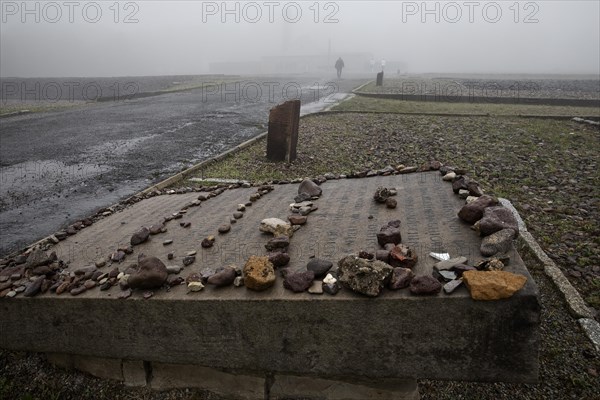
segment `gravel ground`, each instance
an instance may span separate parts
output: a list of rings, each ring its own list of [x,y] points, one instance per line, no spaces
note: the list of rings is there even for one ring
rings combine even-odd
[[[384,85],[377,87],[373,82],[365,87],[360,91],[385,94],[404,94],[449,96],[482,97],[539,98],[562,99],[579,99],[596,100],[600,99],[600,82],[597,76],[551,76],[543,78],[535,76],[496,76],[466,77],[458,75],[436,76],[432,75],[422,76],[397,76],[389,73],[384,79]]]

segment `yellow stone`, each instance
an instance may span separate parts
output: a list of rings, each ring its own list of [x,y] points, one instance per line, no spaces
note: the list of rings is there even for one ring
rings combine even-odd
[[[261,291],[271,287],[275,283],[276,277],[273,264],[270,262],[268,257],[250,256],[243,269],[244,283],[247,288],[256,291]]]
[[[470,292],[471,296],[474,300],[496,300],[510,297],[524,286],[527,280],[526,276],[505,271],[472,271],[463,272],[463,280]]]

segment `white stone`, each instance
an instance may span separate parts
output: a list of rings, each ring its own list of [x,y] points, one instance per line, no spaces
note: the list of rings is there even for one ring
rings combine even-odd
[[[468,204],[478,199],[478,197],[474,196],[468,196],[466,199],[466,204]]]
[[[337,279],[333,277],[333,275],[329,273],[328,273],[324,279],[323,278],[323,283],[328,284],[335,284],[337,281]]]
[[[445,175],[444,175],[442,179],[445,181],[453,181],[455,179],[456,175],[456,173],[452,171],[450,172],[449,172]]]
[[[259,227],[260,231],[274,234],[275,236],[282,235],[286,235],[290,237],[293,235],[293,230],[292,225],[278,218],[268,218],[262,220]]]
[[[187,252],[186,256],[194,256],[198,253],[195,251],[191,251]]]
[[[201,291],[204,287],[204,285],[200,282],[191,282],[189,283],[188,284],[188,290],[191,292],[197,292]]]
[[[183,268],[183,267],[178,265],[176,266],[172,265],[166,267],[168,274],[176,274],[180,273]]]
[[[450,255],[447,253],[438,253],[430,252],[429,254],[431,257],[440,261],[448,260],[450,259]]]

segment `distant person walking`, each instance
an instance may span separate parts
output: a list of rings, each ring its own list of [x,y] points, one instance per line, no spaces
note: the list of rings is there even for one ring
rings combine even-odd
[[[341,78],[342,70],[345,67],[344,62],[341,57],[339,57],[335,64],[335,67],[337,71],[337,77],[338,79]]]

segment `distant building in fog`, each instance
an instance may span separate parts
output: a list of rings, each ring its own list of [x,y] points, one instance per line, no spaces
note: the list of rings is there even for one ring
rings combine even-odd
[[[369,53],[337,53],[330,55],[325,54],[309,55],[264,56],[257,62],[219,62],[209,63],[209,72],[217,74],[320,74],[334,74],[335,70],[334,65],[339,56],[344,60],[345,65],[344,72],[370,72],[370,61],[374,56]]]

